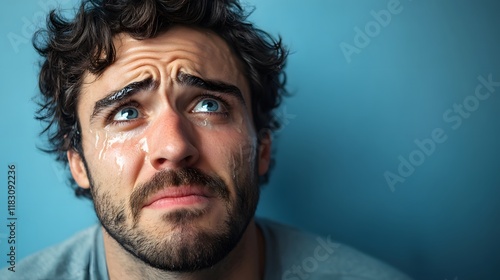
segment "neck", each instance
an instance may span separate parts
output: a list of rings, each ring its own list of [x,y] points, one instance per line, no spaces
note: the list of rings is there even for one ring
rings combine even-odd
[[[263,236],[261,231],[252,219],[236,247],[222,260],[212,267],[200,271],[185,273],[165,271],[150,266],[129,253],[124,249],[103,229],[104,246],[109,278],[111,280],[160,279],[196,280],[201,279],[231,279],[252,280],[263,279],[264,269],[265,246]]]

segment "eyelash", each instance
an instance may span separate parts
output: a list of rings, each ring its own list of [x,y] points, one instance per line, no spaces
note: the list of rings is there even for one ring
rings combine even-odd
[[[107,114],[106,121],[107,124],[116,125],[123,125],[132,122],[136,121],[138,119],[129,120],[125,120],[117,121],[113,120],[114,116],[121,110],[127,107],[131,107],[135,108],[141,112],[141,105],[137,102],[133,100],[127,100],[125,101],[121,101],[117,103],[115,107],[111,109],[111,111]],[[221,115],[224,117],[228,117],[231,109],[231,105],[221,96],[217,94],[210,93],[205,93],[200,95],[195,98],[195,105],[204,99],[208,98],[213,99],[221,103],[225,111],[223,112],[205,112],[202,114],[217,115]],[[192,111],[194,107],[189,110]]]
[[[228,117],[231,110],[231,106],[223,97],[216,94],[211,94],[205,93],[200,95],[196,98],[196,100],[195,105],[202,101],[204,99],[208,98],[213,99],[221,103],[222,107],[223,105],[224,112],[204,112],[204,114],[206,114],[213,115],[211,114],[221,115],[224,117]],[[191,112],[194,108],[194,106],[192,110],[191,108]]]
[[[136,120],[137,119],[131,120],[125,120],[117,121],[113,120],[114,116],[122,109],[127,107],[131,107],[135,108],[141,112],[140,104],[137,102],[132,100],[128,100],[126,101],[122,101],[115,106],[110,112],[111,113],[107,114],[106,121],[107,124],[116,125],[123,125]]]

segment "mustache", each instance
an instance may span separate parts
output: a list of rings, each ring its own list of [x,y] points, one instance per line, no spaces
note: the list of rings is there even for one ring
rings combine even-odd
[[[130,197],[130,207],[132,211],[133,220],[137,221],[141,209],[147,199],[156,193],[168,187],[177,187],[183,185],[197,185],[207,188],[212,193],[226,201],[229,201],[229,192],[228,187],[221,177],[214,175],[209,175],[196,168],[180,168],[182,169],[170,170],[162,170],[158,172],[148,181],[137,186],[133,191]]]

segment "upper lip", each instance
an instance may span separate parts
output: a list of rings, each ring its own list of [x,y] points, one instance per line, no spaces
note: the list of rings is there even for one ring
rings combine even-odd
[[[177,186],[175,187],[167,187],[157,192],[146,200],[143,207],[147,207],[156,201],[165,198],[175,198],[188,196],[193,195],[208,197],[213,197],[213,195],[208,189],[203,187],[189,186]]]

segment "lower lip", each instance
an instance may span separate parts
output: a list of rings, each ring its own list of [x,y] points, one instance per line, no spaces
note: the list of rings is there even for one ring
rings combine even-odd
[[[179,207],[200,206],[204,206],[209,203],[209,198],[204,196],[196,195],[187,195],[189,196],[175,197],[168,197],[159,199],[144,208],[157,209],[175,208]]]

